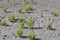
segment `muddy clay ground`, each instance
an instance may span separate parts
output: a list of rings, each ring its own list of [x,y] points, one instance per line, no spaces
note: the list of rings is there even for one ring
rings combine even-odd
[[[22,9],[26,6],[23,4],[22,5],[22,0],[16,0],[14,4],[13,5],[10,1],[9,3],[7,2],[5,1],[7,0],[0,0],[0,17],[7,21],[8,26],[1,26],[0,24],[0,40],[30,40],[27,38],[26,37],[27,36],[33,32],[36,34],[34,35],[37,35],[35,39],[36,40],[60,40],[60,5],[60,0],[34,0],[35,4],[32,4],[32,8],[35,10],[33,10],[29,13],[18,13],[17,11],[19,8]],[[35,21],[35,23],[33,27],[33,30],[25,28],[23,29],[24,33],[23,35],[24,37],[22,38],[18,37],[16,33],[17,31],[18,28],[19,30],[19,25],[16,19],[16,22],[12,22],[14,23],[8,21],[9,15],[14,12],[15,16],[15,19],[22,18],[26,19],[27,20],[28,20],[32,17]],[[48,30],[47,31],[46,26],[48,23],[52,23],[52,27],[56,30]],[[52,10],[56,10],[58,15],[59,15],[59,16],[54,16],[56,17],[52,16],[51,11],[54,11]],[[8,8],[8,12],[6,14],[3,10],[3,8],[6,6],[10,7]],[[44,12],[41,10],[45,8],[49,10],[48,11],[44,11]],[[26,26],[25,25],[25,27],[26,27]],[[6,36],[8,37],[5,37]]]

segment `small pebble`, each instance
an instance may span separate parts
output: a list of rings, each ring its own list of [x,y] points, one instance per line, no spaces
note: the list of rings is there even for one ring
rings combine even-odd
[[[15,35],[17,34],[12,34]]]
[[[16,35],[15,38],[17,37]]]
[[[4,35],[4,37],[7,37],[7,35]]]
[[[47,19],[50,20],[50,19],[51,18]]]
[[[3,39],[5,39],[4,37]]]

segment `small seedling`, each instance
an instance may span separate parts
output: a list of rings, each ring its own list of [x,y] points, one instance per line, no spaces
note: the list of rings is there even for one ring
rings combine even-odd
[[[34,3],[34,0],[31,0],[32,3]]]
[[[5,7],[4,10],[5,14],[7,12],[8,8],[9,7]]]
[[[2,26],[6,25],[6,21],[4,20],[2,20],[1,23]]]
[[[27,12],[32,9],[31,5],[27,4],[29,5],[26,5],[25,9],[24,7],[24,12]]]
[[[14,14],[12,13],[9,18],[8,20],[11,22],[13,22],[15,18]]]
[[[34,20],[30,19],[28,23],[27,21],[26,23],[28,27],[28,28],[32,28],[35,22]]]
[[[42,11],[50,11],[46,8],[42,8]]]
[[[13,5],[15,1],[16,0],[12,0]]]
[[[7,0],[8,3],[10,0]]]
[[[25,21],[26,23],[25,19],[21,18],[20,17],[18,21],[19,23],[21,28],[25,27],[24,26]]]
[[[23,11],[20,9],[19,8],[18,13],[21,13]]]
[[[31,40],[34,40],[35,36],[35,34],[31,34],[27,37]]]
[[[23,34],[23,30],[21,29],[17,31],[17,34],[20,38]]]
[[[0,20],[0,24],[2,20],[2,19],[1,17]]]
[[[50,23],[47,25],[47,29],[51,30],[52,29],[52,25]]]
[[[55,11],[53,11],[51,12],[53,16],[57,16],[57,12]]]
[[[27,3],[29,1],[27,0],[23,0],[23,3]]]

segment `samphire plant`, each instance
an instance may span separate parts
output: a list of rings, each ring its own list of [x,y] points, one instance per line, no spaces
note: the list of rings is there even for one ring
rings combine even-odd
[[[21,13],[23,11],[20,9],[19,8],[18,13]]]
[[[31,34],[29,36],[28,34],[28,38],[31,40],[34,40],[35,36],[35,34]]]
[[[6,25],[6,21],[4,20],[2,20],[1,23],[2,26]]]
[[[0,24],[2,20],[2,19],[1,17],[0,20]]]
[[[15,1],[16,0],[11,0],[14,5]]]
[[[32,9],[31,5],[29,4],[25,6],[27,7],[24,8],[24,12],[27,12]]]
[[[10,0],[7,0],[8,3]]]
[[[55,11],[53,11],[51,12],[53,16],[57,16],[57,12]]]
[[[23,30],[21,29],[17,31],[17,34],[20,38],[23,34]]]
[[[28,27],[28,28],[32,28],[35,22],[35,21],[31,19],[27,22],[26,23]]]
[[[50,22],[48,25],[47,23],[47,29],[51,30],[52,28],[52,26]]]
[[[26,20],[22,18],[19,18],[18,23],[19,21],[20,28],[23,28],[24,26],[24,22],[25,24]]]
[[[34,3],[34,0],[31,0],[32,3]]]
[[[5,7],[4,10],[5,14],[7,12],[8,8],[9,7]]]
[[[42,8],[43,13],[45,11],[50,11],[46,8]]]
[[[12,13],[9,18],[8,20],[11,22],[13,22],[15,18],[15,17],[14,13]]]
[[[23,0],[23,3],[27,3],[29,1],[27,0]]]

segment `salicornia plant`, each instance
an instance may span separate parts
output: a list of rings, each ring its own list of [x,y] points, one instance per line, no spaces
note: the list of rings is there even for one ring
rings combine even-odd
[[[29,36],[28,34],[28,38],[31,40],[34,40],[35,36],[35,34],[31,34]]]
[[[55,11],[53,11],[51,12],[53,16],[57,16],[57,12]]]
[[[26,22],[25,19],[21,18],[20,17],[18,21],[21,29],[22,28],[24,27],[24,23]]]
[[[1,17],[0,20],[0,24],[2,20],[2,19]]]
[[[9,18],[8,20],[11,22],[13,22],[15,18],[15,15],[12,13]]]
[[[52,28],[52,26],[50,22],[47,26],[47,29],[51,30]]]
[[[8,8],[9,7],[5,7],[4,10],[5,14],[7,12]]]
[[[28,27],[28,28],[32,28],[35,22],[35,21],[31,19],[27,22],[26,23]]]
[[[27,12],[32,9],[31,5],[29,4],[25,6],[27,7],[24,8],[24,12]]]
[[[12,0],[13,5],[15,1],[16,0]]]
[[[20,38],[23,34],[23,30],[21,29],[17,31],[17,34]]]
[[[20,9],[19,8],[18,13],[21,13],[23,11]]]
[[[8,3],[10,0],[7,0]]]
[[[1,23],[2,26],[6,25],[6,21],[4,20],[2,20]]]
[[[23,3],[27,3],[29,1],[27,0],[23,0]]]

